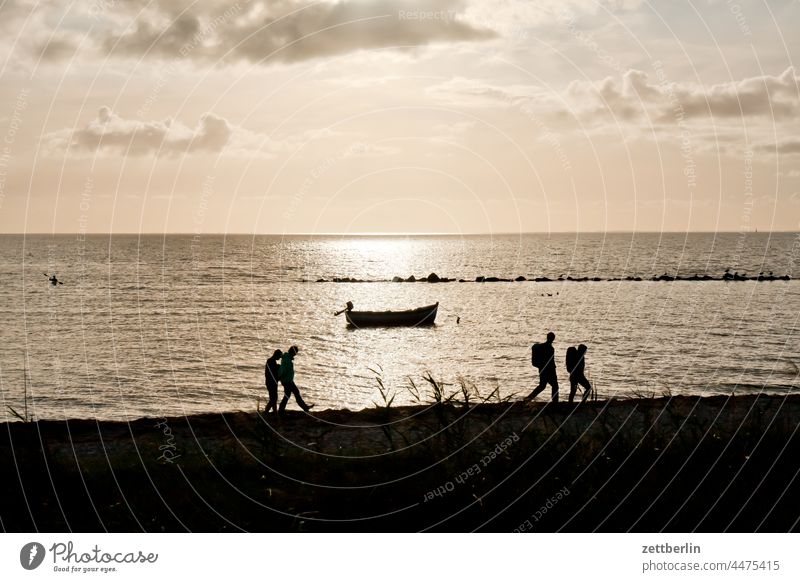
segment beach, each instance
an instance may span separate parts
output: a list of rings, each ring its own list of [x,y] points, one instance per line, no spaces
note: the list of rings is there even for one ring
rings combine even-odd
[[[589,401],[582,404],[479,400],[358,410],[328,410],[309,415],[291,411],[281,419],[251,412],[144,418],[128,422],[80,420],[5,423],[0,433],[0,460],[5,482],[0,511],[4,531],[220,532],[225,531],[398,531],[671,532],[706,531],[783,532],[796,530],[800,512],[797,508],[800,396],[751,395],[700,397],[687,396]]]

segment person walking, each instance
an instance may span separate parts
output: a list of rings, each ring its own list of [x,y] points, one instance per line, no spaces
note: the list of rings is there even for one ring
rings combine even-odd
[[[309,405],[305,403],[294,381],[294,365],[293,361],[295,356],[299,351],[298,346],[292,346],[282,356],[278,374],[280,381],[284,388],[284,394],[279,406],[279,414],[283,414],[290,396],[294,395],[296,402],[303,411],[308,412],[314,405]]]
[[[268,395],[268,400],[264,414],[268,414],[271,410],[278,413],[278,387],[279,369],[280,365],[278,360],[282,357],[283,353],[280,349],[274,351],[273,355],[266,360],[264,374],[265,372],[265,383]]]
[[[584,389],[581,401],[585,402],[591,393],[592,387],[584,373],[585,363],[585,355],[588,348],[585,344],[581,344],[576,348],[572,346],[567,349],[566,358],[566,366],[569,374],[570,386],[569,402],[572,403],[577,390],[578,385],[581,385]]]
[[[556,368],[553,343],[556,335],[552,332],[548,332],[546,343],[535,343],[531,349],[532,355],[531,357],[533,366],[539,368],[539,384],[526,399],[533,399],[544,390],[547,384],[551,384],[551,398],[552,402],[558,402],[559,398],[559,391]]]

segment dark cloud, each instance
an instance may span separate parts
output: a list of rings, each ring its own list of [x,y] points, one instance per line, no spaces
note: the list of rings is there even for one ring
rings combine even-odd
[[[219,153],[228,143],[232,134],[231,126],[226,120],[211,113],[205,114],[200,120],[196,128],[192,129],[170,120],[151,122],[125,119],[115,114],[107,107],[103,107],[99,110],[97,118],[82,128],[74,130],[63,130],[46,135],[44,144],[51,149],[70,150],[78,153],[95,152],[104,152],[135,155],[143,155],[163,153],[170,154],[200,152]]]
[[[35,43],[32,48],[32,53],[37,57],[47,61],[60,60],[66,59],[72,56],[78,48],[79,44],[79,40],[73,36],[67,35],[54,36],[38,43]]]
[[[800,140],[793,139],[763,146],[760,149],[765,152],[769,153],[790,154],[800,154]]]
[[[355,51],[393,47],[414,47],[442,42],[477,41],[496,37],[496,32],[473,26],[460,17],[461,2],[457,0],[435,0],[428,2],[390,0],[301,3],[283,0],[272,2],[239,2],[215,3],[203,8],[191,4],[176,13],[177,7],[168,3],[146,4],[145,8],[131,25],[115,34],[109,33],[103,43],[105,50],[115,55],[141,57],[147,55],[196,60],[243,59],[254,62],[293,62],[342,54]],[[139,9],[138,2],[127,4],[129,9]]]

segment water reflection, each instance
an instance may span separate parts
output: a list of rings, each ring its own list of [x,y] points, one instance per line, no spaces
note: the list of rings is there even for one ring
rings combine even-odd
[[[595,247],[572,255],[575,236],[521,241],[517,238],[419,237],[255,239],[251,237],[208,237],[199,242],[200,271],[192,269],[190,238],[149,238],[91,239],[82,258],[70,241],[61,240],[54,251],[65,286],[51,287],[41,275],[48,267],[51,238],[29,241],[24,262],[18,238],[2,240],[4,278],[0,282],[0,385],[4,402],[18,407],[27,382],[40,418],[79,417],[119,418],[231,409],[254,410],[257,396],[264,397],[263,363],[274,348],[302,347],[296,363],[298,386],[320,407],[371,407],[378,391],[371,368],[382,366],[386,385],[397,392],[396,404],[412,402],[405,388],[409,375],[419,380],[426,370],[451,383],[463,375],[486,394],[499,386],[503,394],[529,393],[535,376],[529,360],[529,345],[550,330],[556,331],[560,374],[565,347],[583,342],[591,347],[588,375],[602,397],[630,395],[638,391],[700,394],[792,389],[798,383],[800,283],[521,283],[359,284],[303,283],[302,279],[333,274],[377,279],[437,272],[444,276],[553,270],[556,255],[584,268],[601,264],[606,276],[632,261],[642,271],[655,255],[679,264],[684,241],[669,239],[658,247],[630,248],[630,236],[606,241],[603,253],[622,252],[622,257],[607,258]],[[359,309],[402,309],[441,302],[434,328],[350,329],[332,313],[350,299]],[[792,242],[791,234],[773,249],[754,247],[739,262],[753,264],[774,258],[759,270],[785,271]],[[700,256],[720,241],[699,237],[694,256]],[[715,251],[720,272],[735,247]],[[556,248],[558,253],[543,256],[531,249]]]

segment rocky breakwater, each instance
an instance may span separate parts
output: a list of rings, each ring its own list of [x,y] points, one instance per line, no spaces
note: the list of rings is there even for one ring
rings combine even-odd
[[[727,270],[721,275],[700,274],[686,275],[665,273],[648,277],[644,277],[640,275],[629,275],[622,277],[611,277],[560,275],[556,278],[551,278],[546,276],[520,275],[513,278],[509,277],[490,276],[480,275],[472,279],[441,277],[434,272],[426,276],[418,277],[411,275],[407,277],[395,276],[391,280],[375,279],[363,279],[348,277],[317,278],[314,282],[319,283],[373,283],[382,282],[405,283],[421,282],[434,283],[459,282],[459,283],[526,282],[620,282],[624,281],[633,282],[649,281],[662,282],[684,281],[691,282],[707,282],[712,281],[735,282],[751,281],[764,282],[791,281],[792,277],[788,274],[776,275],[771,272],[767,274],[761,273],[752,276]],[[305,280],[301,282],[310,282]]]

